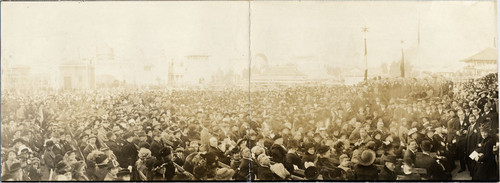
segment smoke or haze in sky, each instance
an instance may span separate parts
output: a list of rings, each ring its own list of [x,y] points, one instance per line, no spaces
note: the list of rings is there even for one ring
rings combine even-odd
[[[96,48],[101,47],[108,47],[114,50],[115,61],[140,67],[146,63],[160,66],[171,60],[182,59],[189,55],[209,55],[211,65],[206,72],[214,72],[231,68],[238,73],[248,66],[250,40],[252,58],[261,53],[267,56],[269,64],[273,65],[302,61],[320,65],[326,64],[343,67],[363,66],[363,36],[362,27],[366,26],[370,29],[367,35],[369,67],[378,67],[382,62],[389,63],[401,58],[401,40],[405,41],[404,47],[411,58],[420,55],[412,64],[420,68],[439,67],[458,67],[457,62],[488,47],[492,47],[496,34],[496,7],[494,1],[469,2],[465,1],[389,1],[385,2],[361,1],[273,1],[231,2],[227,1],[207,2],[28,2],[3,2],[1,9],[1,40],[2,62],[7,61],[10,65],[17,64],[32,65],[34,71],[46,71],[63,62],[94,57]],[[417,44],[419,22],[420,20],[420,45]],[[135,73],[125,69],[130,75]]]

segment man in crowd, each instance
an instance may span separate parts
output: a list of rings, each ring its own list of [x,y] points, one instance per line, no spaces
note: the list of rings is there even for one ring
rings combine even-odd
[[[113,180],[152,181],[239,180],[274,180],[278,181],[299,180],[384,180],[393,181],[402,175],[403,179],[418,180],[422,177],[431,180],[451,180],[438,175],[453,172],[453,167],[444,162],[464,161],[471,175],[483,168],[484,159],[471,160],[468,155],[477,150],[479,144],[491,144],[492,137],[498,135],[498,129],[493,129],[489,136],[482,137],[479,128],[480,124],[488,124],[493,128],[496,117],[498,79],[496,73],[471,81],[453,82],[444,78],[421,80],[407,78],[370,80],[353,86],[277,86],[262,88],[258,86],[250,92],[241,89],[225,90],[214,88],[178,90],[133,90],[124,88],[66,92],[30,91],[24,93],[2,92],[2,171],[2,180],[30,180],[29,172],[38,172],[29,167],[37,167],[36,161],[26,161],[32,157],[41,159],[41,180],[69,179],[74,180]],[[491,160],[496,154],[482,148],[481,152]],[[465,104],[473,109],[469,116],[463,113]],[[427,174],[417,171],[419,167],[427,170]],[[72,157],[72,161],[65,161],[65,154]],[[478,95],[476,91],[485,91],[489,94]],[[29,126],[39,130],[25,131]]]

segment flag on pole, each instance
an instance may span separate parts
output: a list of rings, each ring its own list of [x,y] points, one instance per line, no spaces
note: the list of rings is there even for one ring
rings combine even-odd
[[[405,64],[404,62],[405,60],[404,55],[404,51],[402,48],[402,58],[400,67],[401,73],[401,77],[403,77],[404,79],[405,75],[405,66],[404,68]]]

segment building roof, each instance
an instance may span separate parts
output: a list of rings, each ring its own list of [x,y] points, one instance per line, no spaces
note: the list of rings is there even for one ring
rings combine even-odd
[[[461,61],[464,62],[468,63],[477,62],[481,62],[497,64],[498,53],[497,49],[493,48],[487,48],[482,51],[471,56]]]
[[[307,78],[307,76],[298,70],[296,65],[289,64],[289,65],[282,66],[278,66],[270,67],[266,69],[260,73],[252,76],[252,80],[299,80],[303,80]]]

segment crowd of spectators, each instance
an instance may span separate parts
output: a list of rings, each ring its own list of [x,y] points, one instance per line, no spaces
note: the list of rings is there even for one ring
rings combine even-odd
[[[498,180],[498,77],[496,73],[469,81],[454,81],[443,78],[407,79],[386,79],[372,80],[353,86],[305,86],[271,87],[251,86],[251,91],[235,89],[221,90],[134,90],[126,89],[63,92],[51,91],[32,91],[26,92],[2,91],[1,104],[1,181],[111,181],[204,180],[386,180],[452,180],[451,171],[460,167],[459,172],[468,171],[473,180]]]

